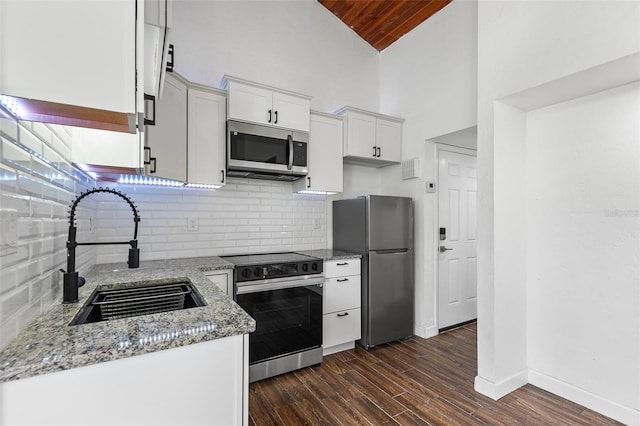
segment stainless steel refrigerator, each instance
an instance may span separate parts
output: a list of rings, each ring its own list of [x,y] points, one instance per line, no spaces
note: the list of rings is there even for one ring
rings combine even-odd
[[[413,336],[414,302],[413,206],[412,198],[370,195],[353,199],[337,200],[333,202],[333,249],[362,254],[362,308],[362,338],[357,343],[365,348]]]

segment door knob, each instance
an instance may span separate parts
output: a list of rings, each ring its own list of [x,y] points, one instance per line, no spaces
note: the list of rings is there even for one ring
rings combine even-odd
[[[444,246],[439,246],[439,249],[440,253],[444,253],[444,252],[449,250],[453,250],[452,248],[448,248]]]

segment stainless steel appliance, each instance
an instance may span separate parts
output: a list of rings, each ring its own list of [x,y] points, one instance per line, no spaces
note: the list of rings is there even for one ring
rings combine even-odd
[[[227,176],[290,181],[296,180],[308,173],[308,154],[307,145],[309,141],[309,133],[296,131],[229,120],[227,124]]]
[[[295,253],[275,253],[267,254],[223,256],[224,259],[234,264],[234,299],[256,322],[256,331],[249,335],[249,381],[253,382],[322,362],[322,333],[323,263],[322,259]]]
[[[333,202],[333,249],[362,254],[362,282],[362,338],[357,342],[365,348],[410,337],[413,333],[414,303],[413,214],[412,198],[370,195],[353,199],[338,200]]]

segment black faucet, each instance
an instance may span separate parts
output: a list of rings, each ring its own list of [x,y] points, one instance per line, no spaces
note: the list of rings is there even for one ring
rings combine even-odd
[[[61,270],[64,274],[63,279],[63,303],[74,303],[78,302],[78,288],[84,285],[85,281],[83,277],[79,277],[78,272],[75,271],[75,250],[78,245],[101,245],[128,244],[132,247],[129,250],[128,264],[129,268],[139,268],[139,249],[137,246],[137,239],[138,225],[140,218],[136,206],[127,196],[120,192],[109,188],[93,188],[79,195],[70,206],[68,240],[66,244],[67,248],[67,271]],[[134,232],[133,239],[129,241],[115,242],[88,242],[78,243],[76,239],[75,210],[78,204],[82,199],[91,194],[100,192],[109,193],[116,195],[124,199],[129,205],[133,211],[134,217]]]

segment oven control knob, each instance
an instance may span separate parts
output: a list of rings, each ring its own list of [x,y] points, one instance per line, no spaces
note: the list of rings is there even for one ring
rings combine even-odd
[[[253,272],[254,276],[258,277],[262,277],[262,269],[260,268],[255,268]]]
[[[318,271],[318,264],[314,262],[311,266],[312,266],[312,270],[314,271]]]
[[[303,264],[302,265],[302,270],[305,272],[307,272],[309,268],[309,265],[305,263]]]
[[[250,277],[251,271],[248,269],[243,269],[241,272],[241,276],[246,279],[248,279]]]

